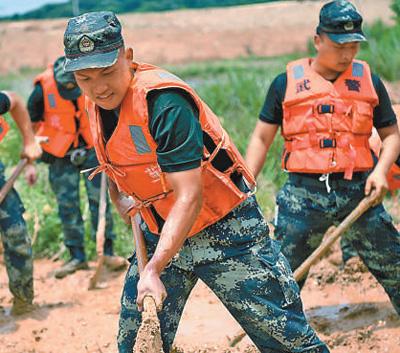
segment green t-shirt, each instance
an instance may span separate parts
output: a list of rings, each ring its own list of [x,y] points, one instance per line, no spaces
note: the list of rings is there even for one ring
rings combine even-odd
[[[203,135],[200,123],[198,118],[199,114],[195,103],[188,93],[180,89],[164,89],[150,92],[147,97],[149,116],[149,129],[151,134],[157,145],[157,159],[161,169],[165,172],[174,172],[194,169],[200,166],[203,153]],[[118,122],[118,112],[99,109],[103,122],[104,136],[107,141],[110,138]]]

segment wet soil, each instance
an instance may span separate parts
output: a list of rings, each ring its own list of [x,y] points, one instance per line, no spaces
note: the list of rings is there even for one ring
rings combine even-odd
[[[119,303],[124,274],[104,272],[98,290],[87,291],[90,277],[94,274],[95,263],[91,263],[91,270],[78,272],[61,280],[56,280],[51,273],[61,264],[45,260],[36,260],[35,265],[35,281],[36,301],[41,307],[31,314],[16,318],[10,316],[11,296],[7,287],[7,278],[4,265],[0,264],[0,353],[116,353],[116,337],[118,321]],[[337,243],[332,252],[312,269],[302,293],[302,297],[307,316],[321,338],[327,342],[333,353],[395,353],[400,352],[400,319],[393,309],[385,292],[357,258],[352,259],[343,269],[339,247]],[[193,291],[184,312],[176,337],[176,353],[236,352],[247,353],[258,352],[247,336],[234,348],[229,348],[229,342],[240,330],[239,326],[216,297],[203,283],[199,283]],[[392,200],[389,204],[392,215],[397,223],[400,219],[400,207]],[[154,327],[150,327],[151,332],[155,332]]]

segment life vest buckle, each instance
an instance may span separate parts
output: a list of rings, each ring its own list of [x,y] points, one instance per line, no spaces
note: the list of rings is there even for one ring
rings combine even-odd
[[[336,148],[337,146],[337,144],[336,139],[321,139],[319,142],[320,148]]]
[[[335,106],[332,104],[320,104],[317,106],[317,110],[318,114],[329,114],[327,113],[333,114],[335,109]]]

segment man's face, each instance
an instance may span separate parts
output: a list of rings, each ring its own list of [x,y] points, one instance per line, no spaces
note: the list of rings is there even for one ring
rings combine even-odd
[[[315,47],[317,51],[317,55],[316,59],[319,65],[323,66],[327,70],[335,72],[339,74],[345,71],[349,66],[355,57],[359,50],[360,46],[359,42],[354,42],[339,44],[333,41],[325,34],[316,35],[314,41]]]
[[[108,67],[78,70],[74,73],[78,85],[85,95],[86,95],[97,105],[106,110],[110,110],[118,108],[122,101],[129,87],[132,75],[131,73],[130,64],[132,61],[132,49],[120,49],[118,59],[114,65]]]

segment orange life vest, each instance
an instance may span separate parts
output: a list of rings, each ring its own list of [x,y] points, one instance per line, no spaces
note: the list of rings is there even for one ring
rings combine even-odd
[[[247,198],[249,194],[241,191],[231,179],[237,177],[243,177],[253,189],[255,185],[254,178],[246,166],[242,157],[222,127],[217,117],[187,84],[172,74],[157,67],[147,64],[132,64],[135,73],[129,88],[121,105],[118,123],[113,134],[105,145],[104,141],[101,120],[98,108],[95,104],[87,99],[87,106],[96,152],[100,165],[92,175],[104,170],[116,184],[119,190],[135,199],[137,207],[135,211],[139,210],[143,219],[147,224],[151,232],[159,235],[161,230],[154,215],[155,211],[165,221],[175,201],[174,193],[167,181],[157,162],[156,149],[157,145],[150,133],[148,125],[149,121],[149,115],[146,97],[150,91],[171,88],[178,88],[182,89],[190,94],[199,110],[199,119],[203,132],[209,136],[215,145],[210,151],[204,146],[203,160],[201,165],[203,186],[203,203],[199,215],[189,233],[192,236],[222,218]],[[232,163],[227,170],[219,171],[211,163],[219,153],[227,153]]]
[[[347,70],[340,75],[334,83],[324,79],[311,68],[311,59],[306,58],[289,63],[287,67],[287,87],[283,105],[283,117],[282,132],[285,142],[285,148],[282,160],[282,167],[290,172],[311,173],[324,173],[343,172],[345,179],[351,179],[354,171],[367,171],[373,167],[373,160],[368,141],[373,125],[373,109],[378,103],[378,98],[373,85],[368,64],[361,61],[354,60]]]
[[[47,136],[49,141],[41,143],[43,150],[57,157],[63,158],[73,143],[75,148],[78,146],[79,136],[80,134],[86,143],[88,148],[92,148],[93,144],[90,131],[90,127],[84,105],[84,96],[82,95],[77,99],[78,111],[74,106],[73,102],[65,99],[60,96],[54,76],[52,66],[49,66],[47,70],[40,74],[35,78],[34,83],[40,83],[43,89],[44,101],[44,121],[39,123],[35,126],[37,136]],[[79,125],[79,129],[77,131],[77,121]]]
[[[4,138],[7,133],[9,129],[9,125],[8,124],[2,115],[1,117],[0,115],[0,143],[3,138]]]

